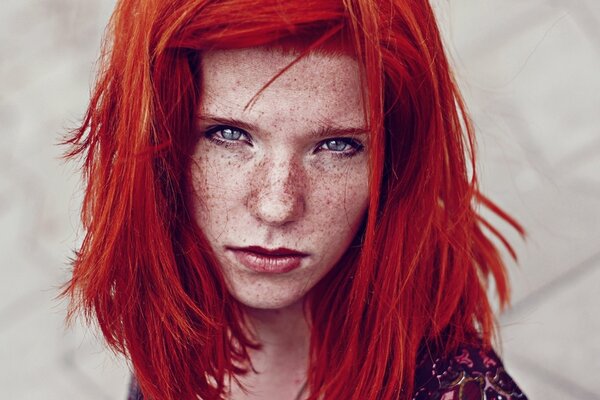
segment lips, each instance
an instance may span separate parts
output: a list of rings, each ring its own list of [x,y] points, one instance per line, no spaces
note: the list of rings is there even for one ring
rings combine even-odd
[[[308,254],[285,248],[268,249],[258,246],[251,246],[242,248],[229,248],[237,260],[239,262],[247,268],[256,272],[263,273],[280,274],[289,272],[300,267],[302,260],[308,256]]]

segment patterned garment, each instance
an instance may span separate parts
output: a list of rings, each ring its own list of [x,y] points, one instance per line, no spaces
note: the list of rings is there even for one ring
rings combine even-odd
[[[466,346],[460,348],[454,356],[447,358],[421,357],[421,361],[418,363],[415,378],[415,393],[412,400],[528,400],[525,395],[506,372],[500,359],[493,350],[485,351],[479,348]],[[134,379],[132,379],[128,400],[144,400],[141,392]]]
[[[422,357],[417,367],[415,378],[415,393],[412,400],[527,400],[526,396],[507,373],[500,359],[493,350],[485,351],[479,348],[465,346],[458,349],[454,356],[447,358]]]

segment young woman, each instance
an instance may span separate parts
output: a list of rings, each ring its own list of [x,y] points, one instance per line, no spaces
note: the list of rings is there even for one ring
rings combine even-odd
[[[491,348],[495,320],[486,294],[491,277],[503,306],[509,301],[505,266],[483,230],[503,239],[475,210],[482,203],[519,230],[519,226],[478,192],[475,174],[472,131],[444,52],[430,5],[427,1],[321,0],[291,1],[269,0],[121,0],[113,16],[99,79],[82,126],[70,138],[71,156],[82,155],[87,183],[82,217],[87,234],[74,262],[73,276],[65,290],[78,310],[97,321],[109,345],[129,358],[135,375],[130,398],[171,399],[525,399]]]

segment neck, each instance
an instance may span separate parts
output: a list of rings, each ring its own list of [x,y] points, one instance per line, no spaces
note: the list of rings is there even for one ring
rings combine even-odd
[[[246,308],[246,314],[248,325],[256,339],[261,345],[261,349],[249,351],[254,371],[250,371],[240,378],[241,383],[250,391],[245,395],[240,388],[232,387],[232,399],[294,398],[306,381],[306,372],[308,365],[308,356],[310,337],[310,331],[304,315],[301,301],[282,309],[270,310]]]
[[[291,345],[294,348],[301,347],[308,350],[308,345],[310,334],[308,324],[305,318],[301,300],[291,305],[281,309],[264,309],[246,308],[245,311],[249,326],[256,338],[263,346],[261,351],[267,351],[271,349],[277,350],[282,348],[289,349]]]

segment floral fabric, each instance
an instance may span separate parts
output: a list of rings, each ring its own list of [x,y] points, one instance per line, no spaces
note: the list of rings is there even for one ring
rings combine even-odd
[[[422,357],[417,368],[415,380],[415,393],[412,400],[527,400],[526,396],[507,373],[500,359],[493,350],[486,351],[476,347],[462,347],[451,357],[445,358],[426,356]]]

